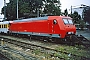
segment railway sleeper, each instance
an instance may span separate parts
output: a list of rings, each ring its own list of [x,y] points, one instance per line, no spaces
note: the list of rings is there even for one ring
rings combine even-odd
[[[28,50],[30,47],[28,44],[26,47],[25,45],[23,46],[24,43],[21,43],[18,41],[17,42],[13,41],[9,41],[12,42],[14,42],[12,44],[15,42],[16,45],[23,47],[25,46],[25,47],[25,48],[29,47]],[[52,51],[50,50],[56,51],[56,50],[51,49],[43,47],[38,47],[42,49],[40,50],[43,50],[43,52],[46,50],[50,51],[48,50]],[[32,47],[33,48],[29,50],[35,50],[37,49],[32,49],[37,47],[33,47],[36,45],[33,45]],[[65,52],[63,53],[67,54],[69,53]],[[84,58],[88,59],[85,57],[84,57]],[[20,44],[18,45],[19,42]],[[11,40],[10,38],[9,40]],[[31,43],[30,45],[32,45]],[[75,54],[74,56],[76,56]],[[59,51],[57,51],[57,52],[58,52]],[[47,52],[46,51],[46,53],[47,53]],[[80,57],[80,56],[79,55],[79,57]]]
[[[51,42],[63,44],[72,45],[77,45],[75,44],[79,45],[83,45],[87,47],[90,46],[90,41],[86,39],[86,38],[81,35],[80,36],[76,35],[72,35],[68,36],[67,37],[63,39],[59,38],[54,38],[45,36],[41,36],[29,35],[23,34],[25,35],[19,34],[13,34],[15,33],[11,34],[16,37],[19,37],[17,36],[25,38],[29,38],[29,40],[35,39],[33,40],[39,40],[47,42]]]
[[[72,43],[79,45],[84,45],[82,46],[89,47],[90,45],[90,41],[81,35],[80,36],[76,35],[72,35],[71,42]],[[72,42],[72,40],[73,40],[73,41]]]

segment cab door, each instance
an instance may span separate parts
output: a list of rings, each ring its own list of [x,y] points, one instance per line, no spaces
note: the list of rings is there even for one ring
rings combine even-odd
[[[52,25],[52,33],[54,33],[54,35],[57,31],[57,21],[58,20],[54,19]]]
[[[59,29],[57,29],[58,25],[57,20],[55,19],[51,20],[49,20],[49,24],[48,22],[49,26],[49,33],[51,34],[55,34],[57,32],[55,31]]]

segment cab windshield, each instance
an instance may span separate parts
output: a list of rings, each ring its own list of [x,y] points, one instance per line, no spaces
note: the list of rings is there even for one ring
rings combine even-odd
[[[63,18],[64,23],[67,24],[73,24],[73,23],[71,19]]]

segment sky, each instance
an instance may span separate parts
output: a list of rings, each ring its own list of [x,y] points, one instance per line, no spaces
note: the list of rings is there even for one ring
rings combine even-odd
[[[82,4],[90,6],[90,0],[60,0],[61,4],[61,8],[63,12],[67,7],[68,11],[70,11],[71,5],[74,6],[80,6]],[[0,12],[1,14],[1,9],[4,5],[4,0],[0,0]],[[6,0],[7,4],[9,1],[10,0]],[[0,14],[0,19],[2,17]],[[39,1],[40,0],[38,0],[38,1]],[[74,7],[73,6],[73,8],[74,8]]]
[[[90,0],[60,0],[61,3],[61,8],[63,12],[65,9],[68,9],[69,12],[71,8],[71,6],[74,6],[72,8],[75,8],[82,5],[81,4],[84,4],[84,5],[90,6]],[[76,7],[75,7],[76,6]]]

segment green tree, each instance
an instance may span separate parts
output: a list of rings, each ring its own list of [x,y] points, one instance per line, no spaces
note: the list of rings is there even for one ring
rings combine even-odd
[[[47,14],[60,15],[61,15],[61,11],[60,6],[61,5],[59,0],[44,0],[44,9],[43,13],[46,14]]]
[[[85,21],[83,20],[82,19],[80,15],[79,16],[78,12],[75,11],[73,14],[69,14],[70,18],[71,16],[75,24],[79,24],[79,26],[77,26],[77,27],[82,29],[82,31],[84,27],[86,27]]]
[[[83,30],[84,27],[85,29],[86,25],[84,20],[80,20],[80,28]]]
[[[74,23],[79,24],[80,24],[81,17],[78,13],[78,12],[75,11],[74,13],[69,16],[72,17],[74,22]]]
[[[89,23],[90,25],[90,7],[88,6],[84,8],[83,13],[83,20]]]
[[[37,1],[39,0],[18,0],[18,10],[19,18],[23,17],[28,18],[29,17],[33,17],[30,15],[35,15],[36,17],[37,12],[37,8],[41,8],[43,4],[42,1],[42,0]],[[17,0],[11,0],[9,1],[11,2],[7,3],[6,10],[6,16],[8,20],[12,20],[16,19],[16,11],[17,5],[16,7],[17,3]],[[4,6],[2,9],[2,14],[4,14]]]
[[[42,14],[50,14],[48,13],[55,15],[60,15],[61,13],[60,4],[59,0],[18,0],[18,10],[19,18],[23,17],[27,18],[35,16],[34,17],[38,16],[36,15],[38,11],[39,8],[39,13]],[[9,1],[11,2],[7,3],[6,10],[6,16],[7,20],[12,20],[16,19],[16,10],[17,0],[11,0]],[[2,9],[2,14],[4,14],[4,6]]]
[[[66,16],[68,16],[68,13],[67,9],[65,9],[63,14]]]
[[[12,2],[15,2],[11,0],[9,1],[11,2],[7,3],[6,10],[6,15],[7,19],[15,19],[16,17],[16,8],[15,3]],[[4,14],[4,6],[2,9],[2,14]]]

